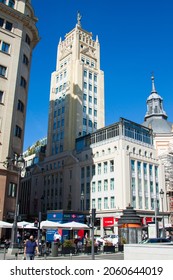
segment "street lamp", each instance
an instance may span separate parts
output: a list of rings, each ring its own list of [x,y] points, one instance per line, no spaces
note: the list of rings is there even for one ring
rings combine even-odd
[[[17,230],[18,212],[18,207],[19,191],[20,181],[20,177],[24,177],[24,172],[23,174],[25,167],[25,161],[22,155],[19,156],[15,155],[14,159],[12,159],[9,157],[7,157],[7,168],[12,167],[14,171],[16,171],[18,176],[17,176],[16,195],[15,205],[14,220],[12,228],[11,241],[10,248],[11,254],[17,254],[18,249],[17,238]]]
[[[82,189],[81,195],[80,199],[81,197],[81,208],[83,212],[84,210],[84,191]]]
[[[164,210],[163,203],[164,193],[163,189],[161,189],[159,195],[160,193],[160,196],[162,204],[162,208],[163,216],[162,221],[163,219],[163,224],[162,233],[164,239],[166,237],[165,232],[165,227],[164,214]]]

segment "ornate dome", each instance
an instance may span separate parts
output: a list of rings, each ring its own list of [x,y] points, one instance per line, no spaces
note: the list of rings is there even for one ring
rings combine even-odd
[[[154,133],[171,133],[172,131],[173,125],[172,123],[167,121],[167,115],[163,108],[163,100],[161,96],[159,95],[158,94],[155,88],[154,81],[154,76],[151,77],[152,83],[152,90],[150,95],[147,99],[147,111],[145,116],[143,125],[147,127],[152,128]]]

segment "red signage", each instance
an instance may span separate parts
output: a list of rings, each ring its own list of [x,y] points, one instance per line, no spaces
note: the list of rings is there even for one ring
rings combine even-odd
[[[103,227],[110,227],[114,226],[115,222],[115,218],[113,217],[103,217]]]
[[[142,219],[142,223],[143,225],[147,225],[149,223],[153,222],[153,218],[151,217],[143,217]]]

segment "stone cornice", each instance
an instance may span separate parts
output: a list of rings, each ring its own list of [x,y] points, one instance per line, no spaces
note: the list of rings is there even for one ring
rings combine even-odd
[[[3,13],[7,14],[20,21],[24,24],[24,26],[28,28],[32,32],[33,36],[32,43],[34,48],[37,43],[38,43],[40,39],[39,38],[37,27],[36,28],[35,23],[39,20],[35,17],[32,17],[32,18],[12,8],[7,6],[2,3],[0,3],[0,11],[5,12]]]

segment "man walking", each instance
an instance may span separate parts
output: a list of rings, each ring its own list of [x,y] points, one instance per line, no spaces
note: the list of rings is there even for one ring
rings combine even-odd
[[[24,256],[26,256],[26,260],[34,260],[35,254],[36,252],[36,254],[40,253],[38,251],[38,246],[35,240],[34,239],[33,235],[32,234],[29,238],[29,240],[27,240],[24,248]]]

